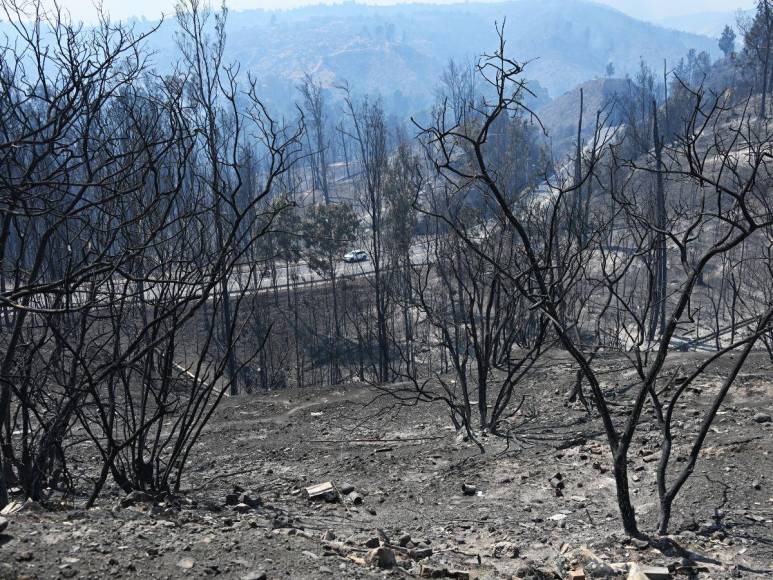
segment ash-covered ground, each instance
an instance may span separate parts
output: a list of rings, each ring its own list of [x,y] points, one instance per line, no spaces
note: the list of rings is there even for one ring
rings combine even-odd
[[[677,499],[670,535],[631,541],[622,534],[607,444],[598,420],[581,407],[564,404],[576,373],[569,360],[557,354],[546,358],[521,390],[527,399],[514,418],[512,439],[484,438],[485,454],[454,431],[443,403],[401,405],[372,387],[357,385],[278,392],[225,399],[200,441],[183,493],[179,497],[155,498],[106,492],[95,509],[79,509],[82,498],[69,499],[59,510],[30,504],[6,516],[7,526],[0,538],[0,577],[5,578],[317,578],[445,577],[458,578],[563,578],[600,577],[641,578],[633,565],[667,568],[672,578],[773,577],[773,491],[771,487],[773,434],[773,370],[767,356],[753,356],[716,421],[694,473]],[[658,427],[650,412],[645,414],[631,453],[630,471],[634,502],[643,532],[653,533],[657,518],[655,471],[658,456]],[[683,455],[724,370],[720,366],[703,375],[679,411],[680,436],[674,456]],[[615,375],[616,360],[609,360],[608,388],[620,391],[614,409],[620,419],[626,414],[626,375]],[[335,486],[331,501],[306,499],[304,487],[329,482]],[[692,365],[700,354],[673,354],[671,365]]]

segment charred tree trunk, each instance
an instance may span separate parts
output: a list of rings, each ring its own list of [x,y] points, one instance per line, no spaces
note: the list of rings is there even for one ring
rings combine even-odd
[[[653,313],[650,321],[649,336],[650,341],[654,340],[656,336],[664,331],[666,324],[667,276],[668,265],[667,260],[666,229],[667,224],[664,179],[664,168],[662,156],[663,144],[659,130],[657,105],[654,99],[652,103],[653,125],[653,136],[656,166],[656,187],[654,219],[654,278],[652,288],[652,303]]]

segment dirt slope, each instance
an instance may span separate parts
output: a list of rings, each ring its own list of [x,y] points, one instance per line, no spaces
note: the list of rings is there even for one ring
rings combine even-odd
[[[586,572],[614,573],[613,563],[640,562],[671,567],[699,578],[768,577],[773,574],[773,520],[771,423],[757,423],[752,417],[773,407],[771,362],[757,356],[719,418],[694,475],[677,501],[673,535],[660,540],[658,547],[630,544],[620,534],[609,457],[599,425],[580,408],[564,408],[562,400],[575,375],[568,360],[558,356],[546,362],[527,388],[527,404],[514,421],[521,423],[510,442],[488,439],[484,455],[450,429],[442,404],[404,407],[366,387],[281,392],[226,400],[203,439],[183,497],[153,502],[123,500],[126,507],[115,507],[121,497],[107,495],[97,510],[24,511],[6,516],[10,523],[0,539],[0,578],[176,578],[181,577],[266,578],[358,578],[415,577],[427,569],[469,578],[547,577],[584,565]],[[643,529],[652,531],[657,514],[654,484],[655,422],[647,417],[631,455],[632,491]],[[300,488],[327,481],[362,495],[363,504],[307,502]],[[395,546],[398,566],[387,571],[365,564],[367,541],[380,542]],[[679,418],[688,434],[700,420],[701,396],[698,392]],[[617,361],[610,360],[609,386],[625,397],[627,377],[613,373]],[[702,395],[708,394],[723,372],[721,368],[703,380]],[[674,362],[689,365],[697,355],[687,353]],[[249,500],[253,506],[226,506],[229,501]],[[464,495],[463,483],[475,485],[477,493]]]

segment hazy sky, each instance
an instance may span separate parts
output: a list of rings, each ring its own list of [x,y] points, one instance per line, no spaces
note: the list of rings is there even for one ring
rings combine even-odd
[[[635,17],[656,20],[699,12],[716,11],[733,11],[740,8],[747,9],[753,7],[757,0],[596,0],[597,2],[615,7]],[[124,18],[132,16],[144,16],[149,19],[156,19],[163,13],[172,14],[176,0],[102,0],[103,7],[114,18]],[[286,9],[311,4],[336,3],[336,0],[227,0],[227,5],[233,10],[254,8],[275,9],[279,8]],[[61,4],[69,10],[73,17],[90,21],[94,13],[94,0],[60,0]],[[410,3],[415,0],[357,0],[362,3],[377,4],[387,4]],[[424,3],[457,3],[461,0],[418,0]],[[212,5],[219,4],[219,0],[213,0]]]

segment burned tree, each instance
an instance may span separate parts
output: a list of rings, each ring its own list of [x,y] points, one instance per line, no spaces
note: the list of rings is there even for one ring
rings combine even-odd
[[[443,124],[444,117],[436,118],[436,124],[423,128],[422,136],[440,174],[453,183],[484,188],[498,213],[507,223],[529,269],[512,270],[489,257],[489,263],[515,280],[522,272],[525,280],[518,287],[530,304],[551,320],[552,329],[563,348],[572,356],[590,387],[612,456],[617,496],[625,532],[640,535],[628,481],[629,451],[645,408],[649,405],[660,421],[663,445],[659,479],[661,502],[660,532],[667,530],[672,502],[691,473],[709,429],[749,351],[770,326],[770,311],[762,311],[750,332],[722,350],[722,355],[739,349],[744,354],[738,357],[720,389],[713,394],[699,431],[694,436],[687,462],[669,485],[667,481],[671,415],[663,409],[673,410],[685,390],[675,390],[664,404],[662,388],[674,378],[665,366],[677,329],[691,325],[690,305],[697,298],[696,287],[705,268],[731,249],[757,240],[773,220],[767,191],[770,136],[757,133],[749,120],[728,130],[721,124],[728,112],[721,95],[708,99],[701,90],[694,93],[693,114],[685,120],[686,130],[660,151],[664,161],[654,165],[667,179],[681,184],[681,200],[668,202],[665,237],[680,257],[680,279],[668,298],[666,326],[653,342],[647,340],[647,322],[658,311],[650,295],[643,295],[636,281],[643,275],[637,255],[651,251],[662,228],[653,220],[648,193],[634,179],[624,191],[615,192],[614,210],[628,225],[615,245],[607,245],[603,219],[597,219],[588,244],[565,253],[569,267],[562,270],[560,280],[550,258],[559,248],[555,232],[566,231],[566,198],[571,189],[557,189],[547,204],[548,219],[540,226],[517,202],[520,194],[503,187],[485,154],[497,119],[520,109],[525,86],[520,77],[524,67],[506,56],[501,32],[498,52],[482,58],[477,69],[494,96],[480,106],[482,121],[477,127],[465,128]],[[580,342],[574,329],[561,325],[563,304],[577,289],[593,299],[579,304],[603,325],[601,331],[617,333],[618,351],[629,359],[638,377],[624,417],[613,413],[593,359]],[[638,155],[628,160],[632,172],[646,177],[653,171],[652,165],[637,163]],[[456,228],[467,247],[475,248],[474,237]],[[692,374],[699,376],[703,366]]]
[[[214,203],[212,192],[199,178],[219,174],[218,183],[239,181],[232,166],[202,150],[200,119],[186,103],[201,85],[183,76],[158,77],[149,69],[141,37],[104,19],[92,30],[73,25],[59,12],[43,12],[37,3],[22,8],[6,2],[6,13],[17,35],[4,49],[2,125],[3,224],[0,234],[0,269],[2,273],[3,357],[0,366],[0,448],[2,455],[0,503],[6,503],[8,483],[21,486],[28,498],[45,501],[48,487],[71,493],[81,484],[67,467],[71,449],[85,446],[102,460],[95,473],[84,474],[94,483],[89,503],[93,503],[110,475],[121,490],[177,491],[194,443],[239,371],[225,372],[234,359],[240,332],[235,323],[250,288],[235,285],[241,259],[265,231],[280,208],[265,204],[276,180],[294,161],[299,134],[271,120],[251,86],[239,95],[250,105],[229,120],[239,142],[239,127],[248,124],[260,145],[265,177],[246,206],[235,203],[235,188],[217,190],[221,204]],[[195,37],[205,31],[195,2],[181,18]],[[243,353],[242,366],[260,349],[257,343],[251,353]],[[222,320],[230,321],[230,329],[220,334]],[[77,424],[84,431],[76,439],[71,432]]]

